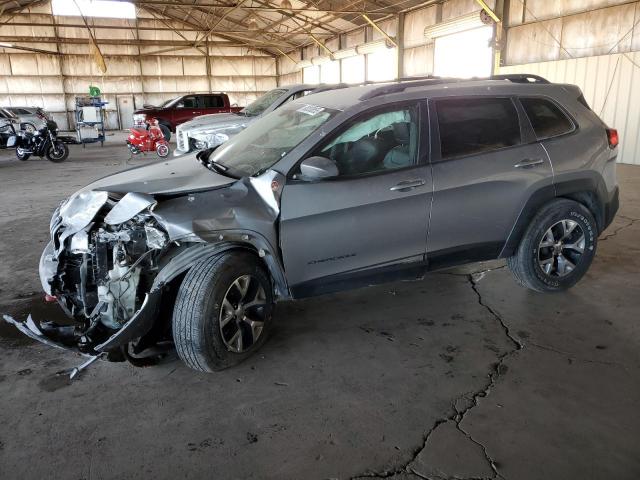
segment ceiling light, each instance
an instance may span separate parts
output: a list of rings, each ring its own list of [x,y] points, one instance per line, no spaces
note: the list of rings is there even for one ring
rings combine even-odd
[[[493,21],[483,9],[463,16],[453,18],[439,23],[433,26],[426,27],[424,31],[424,36],[429,40],[457,33],[459,33],[480,27],[493,24]]]
[[[386,39],[382,39],[370,42],[357,46],[356,49],[357,53],[361,55],[364,54],[368,54],[372,53],[392,47],[387,41]]]
[[[288,0],[282,0],[280,4],[280,8],[288,10],[292,9],[292,5],[290,1]]]

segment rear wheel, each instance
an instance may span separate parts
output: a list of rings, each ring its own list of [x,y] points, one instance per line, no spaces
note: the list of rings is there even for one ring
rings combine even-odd
[[[69,152],[68,148],[66,144],[60,142],[56,142],[56,143],[49,146],[45,154],[47,159],[55,163],[62,162],[68,158]]]
[[[166,125],[164,124],[160,124],[159,127],[161,130],[163,134],[164,138],[167,142],[170,140],[171,136],[171,132],[170,128]]]
[[[31,155],[30,153],[25,153],[25,152],[22,148],[18,147],[17,149],[16,147],[16,157],[21,161],[25,161],[29,159]]]
[[[251,253],[234,251],[223,253],[205,260],[191,268],[184,279],[177,296],[173,317],[173,336],[178,354],[187,366],[199,371],[209,372],[223,369],[238,363],[254,353],[264,342],[270,326],[273,304],[271,281],[259,260]]]
[[[566,199],[558,199],[545,206],[535,216],[524,235],[515,255],[506,260],[518,283],[530,289],[540,292],[553,292],[565,290],[576,284],[587,271],[595,255],[598,231],[594,217],[586,207],[574,201]]]

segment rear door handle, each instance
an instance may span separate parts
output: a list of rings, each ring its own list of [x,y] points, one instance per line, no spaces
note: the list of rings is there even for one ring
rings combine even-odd
[[[538,165],[544,163],[544,160],[541,158],[536,158],[534,159],[525,159],[514,165],[515,168],[526,168]]]
[[[395,191],[406,192],[418,187],[422,187],[426,183],[424,179],[417,179],[413,180],[408,180],[400,182],[396,185],[390,188],[391,191]]]

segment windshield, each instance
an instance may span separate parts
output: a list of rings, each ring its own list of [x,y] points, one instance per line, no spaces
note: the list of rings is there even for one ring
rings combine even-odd
[[[264,94],[242,110],[240,113],[249,116],[257,116],[261,114],[270,106],[282,95],[288,91],[284,89],[274,89]]]
[[[160,108],[168,107],[171,103],[175,102],[178,98],[182,98],[180,97],[175,97],[163,102],[160,106]]]
[[[216,149],[209,158],[209,162],[214,162],[229,170],[230,174],[237,177],[258,175],[265,171],[331,118],[336,115],[338,111],[310,104],[294,102],[272,112],[257,121],[236,136],[226,142]]]

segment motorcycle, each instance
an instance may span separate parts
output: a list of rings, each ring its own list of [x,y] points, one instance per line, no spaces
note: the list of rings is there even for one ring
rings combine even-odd
[[[156,119],[151,118],[146,121],[147,125],[147,129],[130,128],[130,134],[126,142],[129,149],[132,155],[153,151],[156,151],[157,155],[161,158],[167,157],[170,152],[169,144],[165,138],[163,133]]]
[[[58,130],[58,126],[56,122],[52,120],[47,120],[45,126],[34,132],[24,131],[19,131],[7,141],[7,147],[16,147],[16,155],[19,160],[26,161],[32,154],[41,157],[45,156],[49,160],[56,163],[63,162],[69,156],[69,150],[66,143],[71,143],[64,138],[57,135]]]

